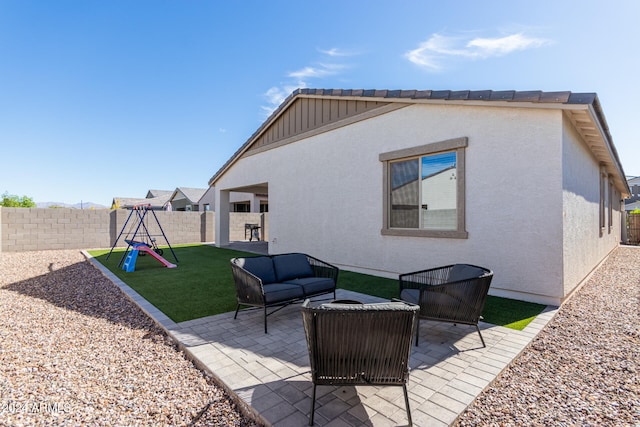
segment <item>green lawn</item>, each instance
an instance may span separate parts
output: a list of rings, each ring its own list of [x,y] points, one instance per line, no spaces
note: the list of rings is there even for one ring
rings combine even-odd
[[[235,310],[236,306],[235,288],[229,262],[232,257],[254,256],[254,254],[204,245],[187,245],[173,247],[178,259],[177,268],[169,269],[162,266],[158,261],[147,255],[138,257],[134,272],[128,273],[117,267],[122,255],[122,250],[113,252],[107,261],[108,250],[89,251],[92,255],[118,277],[174,321],[179,322]],[[483,314],[485,322],[521,330],[543,310],[546,306],[521,301],[489,296]],[[399,297],[398,280],[389,279],[341,270],[339,274],[338,287],[344,289],[390,299]],[[175,263],[171,251],[165,248],[163,258]]]

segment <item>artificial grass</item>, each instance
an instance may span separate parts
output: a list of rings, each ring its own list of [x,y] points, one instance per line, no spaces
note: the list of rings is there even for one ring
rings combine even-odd
[[[186,245],[173,248],[179,261],[175,269],[165,268],[156,260],[149,256],[138,257],[134,272],[128,273],[117,266],[124,252],[118,249],[107,259],[108,250],[90,251],[91,255],[175,322],[179,322],[236,310],[236,295],[229,260],[235,257],[255,256],[255,254],[204,245]],[[517,300],[489,296],[485,305],[483,316],[485,322],[518,330],[524,329],[546,306]],[[341,270],[338,279],[338,288],[376,296],[387,299],[399,298],[398,280]],[[165,247],[163,257],[171,262],[175,262],[170,250]]]
[[[178,268],[168,269],[150,256],[138,256],[134,272],[127,273],[117,266],[123,254],[123,250],[115,250],[107,260],[108,250],[90,251],[93,256],[119,278],[175,322],[180,322],[236,310],[236,292],[229,260],[235,257],[255,256],[255,254],[203,245],[193,245],[191,246],[173,246],[174,251],[179,261],[176,263],[169,248],[163,247],[163,257],[169,261],[177,264]]]
[[[545,305],[488,295],[482,315],[485,322],[506,327],[517,330],[523,330],[538,315],[547,307]],[[338,287],[361,293],[372,295],[387,299],[399,298],[399,286],[397,280],[362,274],[341,270],[339,274]]]

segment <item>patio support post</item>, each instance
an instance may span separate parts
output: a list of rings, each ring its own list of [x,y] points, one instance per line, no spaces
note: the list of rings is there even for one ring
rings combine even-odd
[[[220,190],[216,189],[215,206],[215,245],[218,247],[227,246],[230,242],[230,192],[225,190]]]

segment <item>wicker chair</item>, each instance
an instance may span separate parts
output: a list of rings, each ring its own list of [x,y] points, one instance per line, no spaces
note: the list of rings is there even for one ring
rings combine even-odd
[[[409,368],[408,363],[411,350],[411,343],[416,324],[419,306],[398,301],[376,304],[352,304],[335,302],[310,308],[310,303],[307,299],[302,307],[303,322],[308,347],[313,386],[312,400],[309,425],[313,425],[315,408],[316,390],[317,385],[347,386],[364,385],[390,385],[403,387],[408,421],[412,425],[406,384],[409,377]]]
[[[310,297],[332,293],[335,300],[336,294],[336,286],[339,268],[306,254],[296,253],[266,256],[259,256],[243,258],[234,258],[230,261],[237,294],[237,306],[234,318],[235,320],[241,307],[260,308],[264,310],[264,329],[267,334],[267,317],[285,307],[291,304],[301,302]],[[272,312],[267,312],[267,308],[273,308]]]
[[[400,290],[400,298],[405,301],[420,305],[419,319],[423,319],[448,322],[458,324],[475,325],[484,348],[486,346],[478,325],[484,306],[493,275],[492,271],[485,268],[467,264],[455,264],[411,273],[403,274],[399,276]],[[416,330],[416,346],[418,345],[419,333],[419,321]]]

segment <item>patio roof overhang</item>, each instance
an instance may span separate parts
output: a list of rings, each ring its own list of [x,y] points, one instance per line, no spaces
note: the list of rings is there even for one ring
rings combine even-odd
[[[225,191],[228,191],[244,193],[265,194],[268,194],[268,183],[260,183],[256,184],[245,186],[230,188],[225,188]]]

